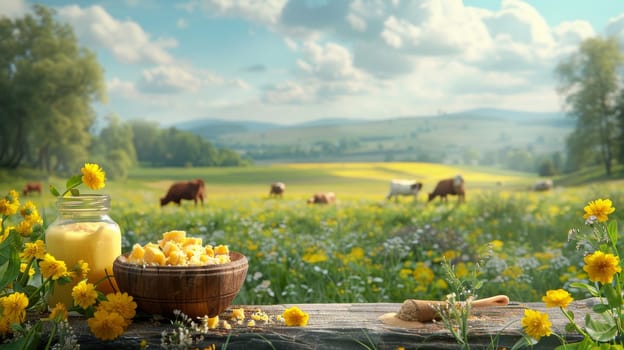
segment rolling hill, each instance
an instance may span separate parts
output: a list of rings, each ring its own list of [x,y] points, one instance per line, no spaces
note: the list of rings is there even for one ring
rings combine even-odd
[[[217,146],[233,149],[246,155],[259,162],[334,161],[342,162],[355,161],[422,161],[446,163],[487,163],[487,159],[492,158],[491,164],[505,152],[526,152],[535,157],[563,151],[565,147],[565,139],[574,127],[573,122],[561,113],[539,113],[483,108],[456,113],[431,116],[408,116],[376,121],[334,118],[286,126],[277,124],[242,121],[227,121],[211,119],[193,121],[177,125],[179,129],[191,131],[206,138]]]

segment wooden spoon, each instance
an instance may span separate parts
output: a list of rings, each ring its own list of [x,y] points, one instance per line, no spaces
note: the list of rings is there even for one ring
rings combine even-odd
[[[438,301],[424,300],[406,299],[403,303],[399,311],[396,316],[400,319],[406,321],[414,321],[425,322],[440,318],[438,310],[449,306],[448,301]],[[507,306],[509,302],[509,298],[505,295],[499,295],[471,301],[471,307]],[[462,306],[465,302],[461,302],[457,303]]]

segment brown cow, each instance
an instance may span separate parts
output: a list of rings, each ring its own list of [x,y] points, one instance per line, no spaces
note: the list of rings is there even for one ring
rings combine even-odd
[[[25,196],[29,193],[34,192],[38,192],[40,196],[42,193],[42,184],[38,182],[28,182],[23,189],[23,195]]]
[[[436,196],[440,196],[440,200],[448,201],[447,195],[458,195],[458,203],[465,202],[465,194],[464,181],[461,175],[454,176],[456,177],[440,180],[432,193],[429,193],[428,200],[429,202],[433,200]]]
[[[161,207],[171,202],[176,203],[179,207],[182,199],[190,200],[194,200],[196,207],[198,199],[201,201],[202,207],[204,203],[204,182],[202,179],[190,180],[192,181],[177,182],[171,185],[165,197],[161,198],[160,201]]]
[[[335,193],[333,192],[327,192],[323,193],[317,193],[315,194],[307,200],[308,205],[309,204],[330,204],[335,203],[336,199]]]
[[[271,183],[269,195],[271,197],[275,196],[276,197],[282,197],[285,190],[285,184],[281,182]]]

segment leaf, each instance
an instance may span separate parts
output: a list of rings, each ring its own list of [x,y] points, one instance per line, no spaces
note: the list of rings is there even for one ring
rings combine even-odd
[[[618,234],[617,221],[610,221],[607,226],[607,232],[608,236],[611,241],[613,246],[617,245],[618,238]]]
[[[598,342],[606,342],[610,341],[615,338],[618,332],[617,324],[611,319],[606,319],[605,318],[606,322],[596,321],[591,319],[591,317],[588,313],[585,318],[585,327],[587,332],[591,337],[594,340]]]
[[[570,287],[575,288],[583,289],[587,291],[593,296],[600,296],[598,289],[595,288],[595,287],[585,283],[579,282],[572,282],[574,283],[570,283]]]
[[[56,197],[60,196],[60,192],[52,185],[49,185],[49,189],[52,195]]]
[[[621,306],[622,304],[622,297],[615,289],[611,284],[608,284],[603,287],[603,291],[607,299],[608,303],[611,308],[615,308]]]
[[[9,251],[6,262],[0,265],[0,286],[2,290],[6,286],[12,282],[16,279],[20,272],[20,266],[19,249],[12,249],[11,245],[9,245],[10,250]],[[19,240],[18,234],[13,230],[9,235],[9,237],[4,241],[8,241],[10,243],[15,243],[15,239]]]
[[[600,303],[602,304],[597,304],[593,305],[592,310],[597,313],[599,314],[604,313],[612,309],[608,306],[610,305]]]
[[[69,189],[76,187],[82,183],[82,175],[74,175],[67,180],[66,184],[66,188]]]

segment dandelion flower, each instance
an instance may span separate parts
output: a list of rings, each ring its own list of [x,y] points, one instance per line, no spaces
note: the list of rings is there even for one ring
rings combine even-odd
[[[526,309],[523,317],[521,321],[522,326],[526,334],[535,340],[539,341],[541,337],[545,336],[549,336],[552,332],[551,327],[552,325],[548,318],[548,314],[539,311],[528,309]]]
[[[612,282],[615,273],[621,272],[621,268],[619,265],[619,258],[612,254],[606,254],[601,251],[597,251],[584,257],[585,266],[582,269],[589,274],[589,279],[594,282],[600,282],[604,284]]]
[[[20,254],[20,258],[25,259],[29,259],[34,258],[39,259],[43,259],[46,253],[44,240],[37,240],[31,243],[29,242],[25,243],[23,251]]]
[[[50,313],[49,318],[51,320],[67,320],[68,314],[67,310],[64,304],[59,302],[53,308]]]
[[[86,279],[89,271],[90,271],[88,263],[81,259],[77,261],[77,262],[72,269],[70,273],[70,275],[74,281],[78,281],[81,280]]]
[[[584,219],[588,219],[592,216],[594,216],[598,222],[604,222],[608,220],[608,215],[614,212],[615,208],[612,205],[612,201],[609,199],[598,199],[594,201],[590,201],[587,206],[584,207],[585,214],[584,215]]]
[[[26,309],[29,303],[28,297],[23,293],[19,292],[15,292],[5,297],[0,298],[0,303],[2,310],[2,318],[5,318],[9,320],[9,323],[21,323],[25,320],[26,316]]]
[[[98,310],[104,310],[110,312],[115,312],[121,315],[125,319],[127,320],[126,325],[129,325],[130,321],[136,314],[137,303],[133,301],[133,297],[128,295],[126,292],[122,293],[118,292],[116,293],[111,293],[106,296],[107,300],[101,302],[99,306],[98,305]]]
[[[125,321],[123,317],[117,313],[100,310],[95,312],[93,317],[86,320],[91,331],[98,339],[105,340],[112,340],[123,334]]]
[[[573,300],[572,296],[565,290],[561,289],[551,290],[547,291],[547,294],[541,300],[545,303],[547,307],[559,307],[566,308]]]
[[[41,273],[44,278],[50,278],[53,280],[57,280],[67,274],[67,269],[64,261],[56,260],[53,256],[49,254],[45,254],[45,255],[39,265],[40,267]]]
[[[300,326],[298,327],[306,326],[309,319],[309,315],[301,310],[296,306],[284,310],[283,316],[286,326]]]
[[[31,222],[27,220],[23,220],[15,228],[18,233],[23,237],[29,237],[33,231],[33,227],[32,222]]]
[[[81,171],[83,175],[82,178],[82,182],[86,184],[89,188],[95,190],[103,188],[105,185],[105,173],[98,164],[86,163],[85,164]]]
[[[74,300],[74,303],[84,309],[86,309],[91,306],[94,305],[97,300],[98,295],[94,285],[85,281],[87,280],[81,280],[77,285],[72,288],[72,296]]]

